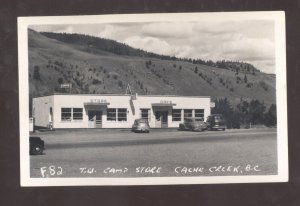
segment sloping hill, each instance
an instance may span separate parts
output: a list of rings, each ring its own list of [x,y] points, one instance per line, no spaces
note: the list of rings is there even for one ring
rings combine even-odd
[[[229,68],[225,69],[191,62],[171,57],[162,56],[135,49],[120,43],[122,49],[114,53],[114,49],[107,49],[108,46],[116,45],[115,41],[101,39],[98,43],[97,37],[92,41],[85,40],[83,35],[80,36],[80,41],[75,39],[61,40],[62,37],[58,38],[59,34],[55,34],[55,38],[49,34],[42,34],[29,29],[29,62],[30,84],[30,93],[31,97],[49,94],[55,92],[61,92],[59,85],[62,83],[72,83],[72,93],[125,93],[127,84],[130,84],[133,91],[142,94],[162,94],[185,95],[207,95],[212,97],[212,99],[226,97],[234,104],[240,100],[240,98],[257,99],[264,102],[268,105],[275,102],[275,76],[263,73],[253,69],[249,70],[237,70],[233,68]],[[103,42],[106,46],[102,46],[99,42]],[[92,37],[85,37],[88,39]]]

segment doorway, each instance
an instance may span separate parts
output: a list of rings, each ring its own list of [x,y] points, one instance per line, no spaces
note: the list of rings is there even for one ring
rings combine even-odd
[[[88,111],[89,127],[90,128],[102,128],[102,111]]]
[[[155,114],[155,127],[158,128],[167,128],[168,126],[168,111],[156,111]]]

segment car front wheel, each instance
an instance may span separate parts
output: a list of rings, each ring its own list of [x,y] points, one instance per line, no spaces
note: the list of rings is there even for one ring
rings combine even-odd
[[[43,153],[43,149],[42,145],[38,144],[37,144],[33,145],[33,146],[31,150],[31,153],[35,155],[39,155]]]

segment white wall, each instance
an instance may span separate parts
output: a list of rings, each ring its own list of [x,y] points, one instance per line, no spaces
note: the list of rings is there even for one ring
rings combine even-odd
[[[32,109],[33,115],[35,122],[35,126],[46,127],[48,127],[49,123],[50,107],[52,107],[52,109],[54,112],[53,96],[45,96],[43,97],[33,98]]]

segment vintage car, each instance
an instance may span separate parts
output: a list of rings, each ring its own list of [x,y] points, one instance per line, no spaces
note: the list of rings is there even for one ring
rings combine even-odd
[[[30,137],[29,144],[30,142],[30,154],[35,155],[39,155],[43,154],[43,152],[45,149],[44,145],[44,141],[39,137]]]
[[[134,123],[132,127],[132,131],[135,132],[144,132],[149,133],[150,131],[150,127],[148,121],[149,120],[143,119],[136,119],[134,122]]]
[[[224,131],[226,128],[225,120],[224,119],[222,115],[220,114],[214,114],[209,116],[208,117],[206,122],[207,124],[207,129],[210,130],[220,130]]]
[[[204,122],[202,118],[185,118],[184,121],[184,123],[182,123],[179,125],[179,129],[182,130],[198,131],[202,131],[206,130],[207,126],[205,122]]]

